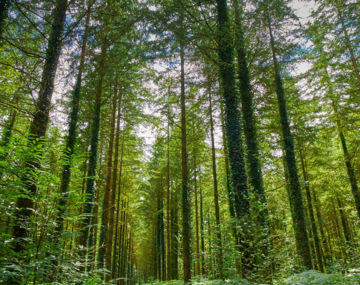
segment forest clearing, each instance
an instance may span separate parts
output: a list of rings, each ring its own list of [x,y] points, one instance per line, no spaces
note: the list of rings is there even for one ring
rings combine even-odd
[[[360,284],[360,4],[358,0],[6,0],[0,0],[0,284],[73,284],[246,285]]]

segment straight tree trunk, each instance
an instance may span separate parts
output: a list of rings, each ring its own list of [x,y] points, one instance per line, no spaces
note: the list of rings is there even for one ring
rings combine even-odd
[[[126,201],[124,200],[123,206],[121,209],[121,214],[119,228],[119,243],[118,256],[117,273],[117,278],[122,277],[122,267],[123,261],[122,256],[124,245],[125,227],[124,228],[125,222],[125,215]],[[120,284],[123,284],[123,280],[120,280]]]
[[[234,193],[235,209],[239,223],[240,231],[239,229],[238,249],[242,254],[242,267],[244,275],[245,273],[252,270],[251,253],[252,247],[248,245],[249,239],[249,225],[251,224],[250,207],[247,182],[241,133],[239,106],[235,86],[235,74],[233,60],[233,49],[226,0],[217,0],[218,42],[218,47],[220,74],[222,95],[225,109],[225,127],[227,138],[228,153],[231,179],[231,185]]]
[[[109,225],[109,212],[111,193],[111,180],[113,161],[113,156],[115,133],[116,114],[118,91],[116,86],[115,89],[115,93],[113,94],[111,119],[109,143],[108,148],[107,158],[106,173],[105,187],[103,203],[102,221],[100,231],[101,229],[100,237],[100,241],[98,257],[98,268],[103,268],[105,259],[106,251],[108,247],[106,236],[108,235]],[[111,269],[110,264],[105,264],[105,268]]]
[[[201,244],[201,272],[202,276],[204,276],[206,272],[205,269],[205,262],[204,258],[205,252],[205,246],[204,227],[203,208],[203,197],[202,192],[201,181],[200,179],[201,175],[199,175],[199,182],[200,208],[200,226]]]
[[[332,101],[332,105],[336,118],[336,123],[338,134],[340,139],[344,157],[345,161],[346,168],[350,183],[352,192],[354,199],[357,212],[359,218],[360,220],[360,195],[357,181],[353,166],[351,162],[351,158],[348,150],[346,141],[342,128],[341,123],[338,112],[337,107],[334,101]]]
[[[91,227],[91,220],[92,206],[94,198],[94,188],[96,171],[97,165],[98,143],[100,125],[101,107],[102,91],[104,76],[104,71],[105,61],[107,46],[106,39],[106,35],[102,40],[102,44],[101,51],[99,59],[99,64],[97,69],[99,76],[96,86],[96,94],[94,105],[94,112],[92,122],[89,160],[88,169],[86,189],[86,194],[84,209],[84,217],[83,226],[81,234],[81,244],[85,249],[87,246],[88,234]]]
[[[170,186],[171,188],[170,182],[171,184],[170,177],[170,120],[169,101],[168,99],[167,123],[167,182],[166,203],[167,207],[166,212],[166,230],[167,260],[167,276],[166,280],[171,280],[171,270],[172,272],[171,263],[171,242],[170,244],[171,238],[170,227],[171,223],[170,218]]]
[[[295,154],[293,138],[291,133],[287,110],[285,94],[275,51],[275,45],[272,33],[271,22],[270,17],[268,16],[268,25],[270,37],[270,42],[273,59],[276,91],[280,116],[280,120],[282,131],[284,150],[285,148],[285,158],[289,179],[289,186],[290,200],[293,201],[293,207],[292,216],[294,228],[296,244],[298,254],[302,257],[304,264],[308,269],[312,269],[312,263],[304,213],[303,202],[297,168]]]
[[[174,194],[173,192],[173,197],[171,200],[173,201],[172,208],[172,215],[171,213],[172,218],[172,222],[171,226],[172,236],[171,238],[172,242],[171,241],[172,247],[171,245],[172,251],[172,279],[178,280],[178,251],[179,253],[178,247],[179,249],[178,242],[178,235],[179,231],[178,220],[178,194],[176,190],[176,188]]]
[[[320,234],[321,236],[321,240],[322,246],[324,250],[324,254],[323,254],[325,261],[330,261],[331,256],[330,251],[331,253],[331,250],[328,245],[324,228],[325,227],[323,219],[321,214],[319,202],[318,200],[315,192],[313,188],[312,194],[313,200],[314,200],[316,216],[318,221]],[[330,257],[329,255],[330,253]]]
[[[347,224],[346,219],[345,213],[343,209],[343,206],[339,198],[337,197],[336,199],[340,216],[342,226],[345,239],[346,249],[345,248],[346,254],[345,254],[346,256],[349,252],[351,247],[352,247],[351,240],[350,232]]]
[[[233,0],[235,12],[236,32],[235,30],[236,42],[235,46],[237,53],[238,78],[242,110],[244,125],[244,131],[247,148],[247,154],[248,174],[252,192],[253,192],[259,204],[257,209],[258,219],[260,225],[264,230],[268,229],[267,223],[268,217],[267,203],[265,195],[264,187],[261,169],[260,156],[257,135],[256,125],[253,102],[253,94],[251,88],[249,72],[246,59],[246,54],[245,43],[239,5],[238,0]],[[265,236],[269,235],[266,231]]]
[[[126,253],[126,247],[128,239],[127,240],[128,228],[127,224],[128,216],[128,201],[125,201],[124,213],[123,218],[124,218],[122,226],[123,228],[121,237],[122,239],[121,251],[121,255],[119,264],[120,268],[120,277],[123,277],[122,282],[122,284],[125,284],[125,279],[124,281],[125,273],[125,265],[126,259],[125,261]]]
[[[23,178],[24,186],[27,190],[23,191],[30,194],[18,198],[16,205],[15,218],[13,230],[13,236],[16,240],[14,248],[15,251],[22,251],[24,248],[24,239],[28,234],[27,224],[29,223],[29,219],[32,214],[34,203],[32,198],[36,194],[37,188],[36,177],[30,173],[40,169],[41,165],[39,156],[43,155],[41,150],[38,145],[42,143],[46,134],[49,118],[49,114],[51,106],[51,99],[54,88],[54,81],[62,44],[62,38],[67,8],[68,4],[67,0],[57,0],[54,10],[54,18],[47,47],[45,64],[43,70],[39,95],[36,104],[34,116],[30,126],[28,147],[36,150],[33,157],[26,161],[27,174]]]
[[[200,249],[199,230],[199,218],[198,201],[197,172],[197,167],[196,150],[194,149],[193,148],[194,177],[194,183],[195,209],[195,227],[196,247],[196,252],[195,271],[195,275],[200,275],[200,262],[199,264],[200,258]]]
[[[76,131],[78,120],[79,106],[81,95],[81,90],[82,76],[84,69],[86,52],[86,48],[88,37],[90,17],[91,8],[92,4],[89,2],[86,14],[84,35],[82,39],[80,60],[77,77],[72,96],[71,108],[69,120],[69,125],[68,134],[66,140],[66,146],[64,151],[65,161],[63,166],[60,189],[61,196],[59,201],[58,208],[57,221],[56,234],[59,238],[64,228],[64,217],[66,209],[68,194],[68,190],[71,176],[72,156],[74,152],[77,135]]]
[[[225,130],[224,123],[223,107],[221,103],[221,119],[222,137],[222,141],[224,152],[224,161],[226,173],[226,185],[228,196],[229,204],[229,208],[230,218],[235,219],[236,217],[234,205],[234,196],[231,187],[230,174],[228,158],[228,154],[227,147]],[[237,239],[236,234],[236,230],[234,235],[235,239]]]
[[[157,225],[156,229],[157,233],[157,239],[158,261],[158,279],[162,281],[164,281],[166,278],[165,248],[164,227],[164,218],[163,197],[163,186],[162,184],[163,178],[161,174],[160,179],[160,187],[158,192],[157,219]]]
[[[181,102],[181,143],[182,147],[181,151],[182,163],[182,223],[183,227],[182,231],[183,235],[183,268],[184,280],[185,284],[189,283],[191,278],[191,241],[190,243],[191,235],[191,211],[189,190],[188,183],[187,152],[186,118],[185,91],[185,82],[184,59],[184,50],[183,33],[180,40],[180,50],[181,72],[181,77],[180,81],[181,85],[181,92],[180,96]],[[182,21],[180,25],[183,25]]]
[[[207,217],[208,231],[208,254],[206,259],[207,269],[208,274],[210,274],[211,278],[213,275],[213,263],[212,248],[213,250],[212,239],[211,223],[211,219],[209,213]]]
[[[313,207],[311,194],[310,187],[310,183],[307,174],[304,155],[301,149],[300,151],[300,158],[301,162],[302,170],[305,186],[305,190],[306,194],[309,213],[310,222],[313,236],[314,240],[315,253],[319,270],[324,273],[324,267],[322,259],[320,241],[315,219],[314,211]]]
[[[119,154],[120,132],[121,107],[122,101],[122,94],[120,90],[118,105],[116,128],[115,145],[114,154],[114,163],[112,176],[111,189],[110,210],[109,208],[110,213],[109,222],[109,229],[107,237],[107,245],[106,256],[105,256],[106,267],[111,273],[112,267],[111,261],[112,263],[112,255],[116,253],[113,251],[114,225],[116,228],[115,217],[116,190],[118,174]],[[112,274],[107,276],[107,281],[109,281],[111,276],[113,278]]]
[[[219,275],[220,279],[223,279],[223,263],[222,240],[221,228],[220,217],[219,200],[217,175],[216,158],[215,147],[214,130],[213,113],[212,104],[211,91],[209,90],[209,106],[210,128],[211,145],[212,163],[213,184],[214,190],[214,199],[215,215],[216,233],[218,250],[217,253],[217,262]]]
[[[119,221],[122,207],[122,203],[120,209],[121,193],[122,174],[123,164],[124,144],[124,136],[122,139],[121,152],[120,157],[119,176],[118,180],[119,180],[118,184],[117,199],[116,213],[115,228],[115,232],[113,248],[112,270],[112,278],[113,280],[116,276],[116,271],[117,267],[116,267],[118,252],[118,237]]]

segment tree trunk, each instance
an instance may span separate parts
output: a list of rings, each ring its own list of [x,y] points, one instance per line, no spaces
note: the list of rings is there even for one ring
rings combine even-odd
[[[322,259],[320,241],[316,224],[315,218],[312,201],[310,189],[309,178],[308,180],[307,174],[304,155],[302,151],[300,149],[300,158],[301,162],[302,170],[305,186],[305,190],[306,194],[309,213],[310,222],[313,236],[314,240],[315,252],[316,257],[318,266],[318,269],[322,272],[324,272],[324,267]]]
[[[213,277],[213,263],[212,248],[213,250],[212,239],[211,223],[211,219],[209,214],[207,215],[208,233],[208,254],[206,259],[207,269],[208,274],[210,274],[210,277]]]
[[[250,207],[243,150],[241,133],[239,107],[235,86],[235,76],[233,60],[233,51],[229,19],[228,20],[227,4],[225,0],[217,0],[218,40],[218,46],[219,62],[222,94],[225,110],[225,127],[227,138],[228,153],[231,179],[231,184],[234,194],[235,208],[240,227],[238,247],[239,251],[242,252],[242,265],[244,273],[252,269],[251,259],[250,255],[251,247],[248,243],[249,229],[249,225],[251,224]]]
[[[220,279],[223,279],[223,262],[222,241],[221,226],[220,219],[220,215],[219,202],[217,173],[216,162],[215,144],[214,133],[214,129],[212,103],[211,92],[209,89],[209,106],[210,128],[211,145],[212,163],[212,170],[213,178],[214,196],[215,218],[216,230],[217,244],[218,248],[217,255],[217,262],[219,275]]]
[[[120,156],[119,177],[117,196],[116,216],[115,225],[115,232],[113,248],[112,270],[112,278],[113,280],[116,276],[116,271],[117,267],[116,267],[118,251],[118,235],[119,223],[120,215],[122,207],[122,203],[120,209],[121,193],[122,174],[123,164],[124,144],[124,136],[122,139],[121,153]]]
[[[116,115],[118,91],[116,85],[115,89],[115,93],[113,94],[111,119],[109,143],[108,148],[107,158],[106,173],[105,188],[103,202],[103,206],[102,217],[99,249],[98,258],[98,268],[103,268],[105,259],[106,251],[108,247],[107,241],[107,237],[109,228],[109,212],[111,193],[111,180],[113,161],[113,156],[115,132]],[[107,269],[111,269],[110,264],[104,264]],[[110,252],[111,255],[111,249]]]
[[[196,150],[194,149],[193,148],[194,177],[194,183],[195,209],[195,227],[196,247],[196,252],[195,271],[195,275],[199,275],[201,274],[200,269],[200,262],[199,264],[200,258],[200,249],[199,230],[199,217],[198,212],[199,214],[198,207],[198,200],[197,173],[197,169]]]
[[[173,198],[170,200],[173,201],[172,207],[172,211],[171,215],[172,219],[171,227],[172,235],[171,239],[172,257],[172,267],[171,265],[172,271],[172,279],[178,280],[178,251],[179,253],[178,246],[178,235],[179,231],[178,220],[178,194],[176,190],[176,188],[174,193],[173,194]]]
[[[347,224],[346,219],[345,213],[343,209],[343,206],[339,198],[337,197],[336,199],[340,216],[341,221],[344,235],[345,239],[345,250],[346,254],[344,255],[348,255],[351,250],[352,245],[351,242],[351,238],[349,229]]]
[[[105,60],[106,54],[107,45],[106,40],[106,35],[102,42],[101,53],[99,59],[99,64],[97,69],[99,76],[96,86],[96,95],[94,105],[94,113],[92,123],[90,149],[87,178],[86,191],[85,196],[86,194],[84,209],[84,217],[83,226],[81,234],[81,244],[85,249],[87,246],[87,242],[89,230],[91,227],[91,220],[92,206],[94,198],[94,189],[95,179],[97,164],[98,142],[100,125],[101,107],[102,89],[103,85]]]
[[[171,280],[172,269],[171,264],[171,243],[170,245],[171,238],[170,227],[171,223],[170,218],[170,186],[171,188],[170,182],[171,184],[170,177],[170,121],[169,106],[168,104],[167,119],[167,182],[166,203],[167,207],[166,212],[166,234],[167,256],[167,276],[166,280]],[[169,104],[169,99],[167,103]]]
[[[17,114],[17,107],[20,97],[19,90],[17,90],[16,94],[13,96],[11,104],[14,106],[16,106],[15,108],[11,109],[5,128],[4,128],[1,140],[0,146],[7,147],[11,139],[12,135],[12,134],[16,120]],[[4,159],[4,157],[1,157],[1,159]]]
[[[114,226],[116,227],[115,218],[115,211],[116,193],[116,189],[118,174],[119,147],[120,133],[120,124],[121,112],[122,94],[120,90],[120,94],[119,95],[116,128],[115,144],[114,155],[114,162],[112,178],[111,187],[111,194],[110,205],[109,229],[107,237],[107,248],[106,252],[105,261],[107,270],[111,271],[113,267],[111,263],[112,259],[112,254],[116,254],[113,250]],[[113,279],[112,275],[107,275],[107,281],[109,281],[111,276]]]
[[[24,248],[24,240],[29,232],[27,228],[33,209],[33,197],[36,193],[37,189],[36,178],[32,173],[40,168],[40,157],[42,154],[42,149],[37,146],[43,142],[46,132],[49,119],[49,114],[51,106],[51,99],[54,88],[54,82],[58,61],[60,55],[62,43],[62,38],[67,7],[67,0],[57,0],[54,10],[54,18],[47,48],[45,64],[43,70],[39,95],[36,104],[34,116],[30,126],[28,147],[36,150],[33,156],[26,162],[26,166],[28,175],[24,175],[23,179],[25,191],[30,196],[24,195],[17,200],[15,215],[15,219],[13,231],[13,236],[16,241],[14,251],[22,251]]]
[[[186,120],[185,90],[185,82],[184,59],[184,46],[183,37],[180,40],[180,50],[181,72],[181,115],[181,142],[182,146],[181,150],[182,164],[182,204],[183,244],[183,266],[184,282],[189,284],[191,277],[191,241],[190,243],[191,235],[191,213],[190,199],[188,185],[187,150]],[[183,25],[182,20],[180,25]],[[185,35],[181,35],[182,37]]]
[[[286,99],[275,51],[275,45],[272,33],[271,22],[269,15],[268,17],[268,25],[270,37],[270,43],[272,52],[275,78],[276,91],[280,116],[280,120],[282,131],[284,150],[285,148],[285,159],[289,177],[290,199],[293,203],[292,219],[293,220],[296,244],[298,254],[302,257],[304,264],[308,269],[312,269],[312,263],[308,238],[304,213],[303,201],[302,197],[295,156],[294,144],[287,113]]]
[[[332,104],[333,108],[336,118],[336,123],[338,134],[340,139],[346,166],[347,172],[349,179],[353,196],[354,198],[356,208],[359,219],[360,219],[360,195],[357,181],[353,166],[352,167],[351,158],[349,152],[348,152],[346,140],[342,129],[341,123],[338,112],[337,107],[334,101],[332,101]]]
[[[325,262],[328,261],[330,261],[331,256],[330,252],[331,250],[328,245],[325,233],[324,227],[325,227],[323,219],[321,214],[319,202],[316,195],[315,191],[313,189],[312,194],[315,206],[316,214],[319,226],[319,229],[321,237],[321,242],[323,246],[324,252],[323,256],[325,260]],[[329,255],[330,253],[330,257]]]
[[[56,234],[59,238],[63,230],[64,226],[64,216],[66,211],[66,207],[68,195],[68,190],[71,176],[72,156],[74,152],[77,134],[76,131],[78,120],[79,106],[81,94],[81,90],[82,76],[85,64],[86,48],[88,36],[89,28],[90,17],[91,7],[92,6],[89,1],[86,14],[84,34],[82,40],[80,62],[79,64],[77,77],[72,96],[71,108],[69,120],[69,124],[68,135],[66,141],[66,146],[64,152],[64,158],[65,162],[63,166],[60,189],[61,196],[59,200],[58,209],[57,221]]]
[[[203,197],[202,193],[201,180],[200,181],[201,175],[199,175],[199,181],[200,207],[200,226],[201,244],[201,272],[203,276],[204,276],[206,272],[205,269],[205,262],[204,258],[205,252],[205,247],[204,228],[203,207]]]
[[[4,29],[6,19],[8,18],[8,9],[10,5],[11,0],[1,0],[0,3],[0,39],[1,39]]]
[[[228,159],[228,155],[226,139],[224,124],[223,107],[221,103],[221,119],[222,137],[222,141],[224,152],[223,150],[225,168],[226,174],[226,185],[228,196],[230,217],[234,220],[236,217],[234,205],[234,196],[231,188],[230,179],[230,173]],[[235,226],[233,226],[233,233],[235,240],[237,240],[237,236]]]
[[[258,144],[257,134],[253,102],[253,94],[251,89],[249,72],[246,59],[245,41],[244,38],[239,5],[238,0],[233,0],[235,12],[236,32],[235,30],[236,40],[237,61],[238,69],[238,77],[240,94],[243,117],[244,125],[244,131],[247,148],[247,160],[249,181],[251,185],[251,189],[256,197],[258,204],[258,209],[255,209],[258,215],[258,220],[263,230],[267,231],[268,227],[267,225],[268,213],[261,169],[260,156]],[[265,236],[269,235],[266,231]]]

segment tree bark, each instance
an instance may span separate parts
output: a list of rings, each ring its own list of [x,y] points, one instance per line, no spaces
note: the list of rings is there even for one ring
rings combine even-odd
[[[275,45],[272,32],[270,17],[267,14],[270,39],[270,44],[272,53],[275,77],[275,84],[280,117],[281,128],[282,130],[283,142],[285,153],[285,158],[289,179],[290,200],[293,201],[293,207],[292,216],[294,228],[296,244],[298,254],[302,257],[304,264],[308,269],[312,269],[312,263],[308,238],[305,219],[302,195],[301,190],[296,162],[293,138],[291,133],[287,110],[285,94],[275,51]]]
[[[118,237],[119,225],[120,215],[122,207],[122,203],[120,209],[122,178],[123,161],[124,147],[124,136],[122,139],[121,152],[120,157],[119,176],[118,180],[119,180],[118,184],[117,193],[117,200],[116,213],[115,228],[115,232],[113,248],[112,269],[112,279],[113,279],[117,276],[116,273],[117,267],[116,267],[118,252]]]
[[[178,194],[175,188],[175,192],[173,194],[173,198],[171,199],[173,202],[172,207],[172,211],[171,215],[172,219],[171,227],[172,235],[171,241],[172,255],[172,279],[178,280],[178,254],[179,250],[178,239],[179,228],[178,219],[179,221],[178,214]]]
[[[200,208],[200,226],[201,244],[201,274],[204,276],[206,272],[205,269],[205,262],[204,258],[205,252],[205,244],[204,229],[203,202],[203,197],[201,183],[201,179],[200,181],[201,175],[199,175],[199,182]]]
[[[334,101],[332,99],[332,105],[336,118],[336,123],[338,134],[340,139],[344,157],[345,161],[346,168],[353,196],[359,219],[360,219],[360,195],[357,181],[353,166],[351,162],[351,158],[348,150],[346,141],[342,128],[341,123],[338,112],[337,107]]]
[[[344,235],[345,239],[345,245],[346,243],[345,252],[346,252],[345,255],[347,255],[351,249],[352,245],[351,242],[351,238],[350,233],[346,219],[345,213],[343,209],[343,206],[339,198],[337,197],[336,199],[340,216],[341,221]]]
[[[316,216],[318,221],[319,229],[321,237],[321,241],[324,251],[323,256],[325,260],[325,262],[326,264],[326,261],[330,261],[331,257],[331,249],[328,244],[327,241],[325,232],[324,227],[325,227],[323,219],[321,214],[319,202],[317,198],[316,191],[315,193],[314,188],[312,192],[313,195],[312,196],[314,201],[316,213]]]
[[[120,132],[121,110],[122,98],[122,94],[120,90],[118,102],[117,112],[116,131],[115,141],[114,158],[114,163],[112,176],[111,189],[110,210],[109,208],[110,213],[109,222],[109,229],[107,237],[107,247],[105,259],[106,265],[107,270],[111,271],[113,267],[111,263],[112,261],[112,255],[116,253],[113,251],[114,225],[116,228],[115,217],[115,211],[116,193],[116,189],[118,174],[119,154]],[[108,282],[112,274],[106,276]]]
[[[196,252],[195,271],[195,275],[200,275],[200,262],[199,264],[200,258],[200,250],[199,229],[199,222],[198,197],[197,176],[197,166],[196,151],[197,150],[193,149],[193,160],[194,166],[193,164],[194,170],[194,192],[195,200],[194,198],[195,206],[195,228],[196,248]]]
[[[239,223],[240,230],[239,231],[238,248],[242,255],[242,265],[244,273],[252,269],[251,256],[250,252],[252,247],[248,245],[249,225],[251,224],[250,207],[247,182],[241,133],[239,106],[235,86],[235,76],[233,60],[233,48],[227,9],[227,4],[225,0],[217,0],[218,42],[218,51],[222,94],[225,110],[225,127],[227,138],[228,153],[231,179],[231,185],[234,193],[235,209]]]
[[[116,85],[115,91],[113,95],[112,106],[112,112],[110,122],[111,120],[109,142],[107,156],[106,175],[104,195],[103,202],[103,206],[100,238],[98,258],[98,268],[103,268],[106,254],[106,251],[108,247],[107,241],[108,241],[107,237],[109,229],[109,212],[111,193],[111,179],[113,163],[113,155],[114,145],[115,131],[116,115],[118,91]],[[110,264],[104,264],[107,269],[111,269]],[[111,255],[111,249],[110,252]]]
[[[211,91],[209,89],[209,106],[210,128],[211,145],[212,163],[213,184],[214,190],[214,201],[215,215],[216,233],[218,250],[217,253],[217,262],[219,275],[220,279],[223,279],[223,267],[222,236],[221,231],[220,214],[219,203],[218,184],[217,175],[216,158],[215,147],[214,130],[213,113],[212,104]]]
[[[238,0],[233,0],[235,12],[235,17],[236,29],[235,33],[236,39],[236,44],[238,72],[238,78],[242,110],[244,125],[244,131],[247,148],[247,160],[249,181],[251,185],[251,189],[255,196],[259,204],[258,209],[255,209],[257,213],[259,223],[264,230],[267,231],[268,228],[267,224],[268,216],[267,204],[261,170],[260,155],[257,136],[256,123],[253,102],[253,94],[251,88],[249,70],[247,65],[245,43]],[[265,235],[266,236],[269,234],[266,231]]]
[[[181,77],[180,81],[181,85],[181,125],[181,141],[182,149],[181,147],[182,167],[182,223],[183,227],[182,231],[183,235],[183,268],[184,280],[185,284],[189,283],[191,278],[191,241],[190,243],[191,235],[191,211],[189,190],[188,183],[188,175],[187,160],[188,156],[187,151],[186,119],[185,91],[185,82],[184,59],[184,46],[183,33],[180,39],[180,50],[181,72]],[[182,20],[180,25],[183,25]]]
[[[171,270],[172,272],[171,263],[171,238],[170,227],[171,223],[170,218],[170,190],[171,186],[170,175],[170,114],[169,97],[168,95],[167,110],[167,182],[166,203],[167,207],[166,212],[166,233],[167,255],[167,280],[171,280]]]
[[[106,34],[104,39],[103,37],[101,51],[99,59],[99,64],[97,69],[99,76],[96,86],[95,94],[94,111],[91,134],[90,150],[88,168],[87,181],[85,195],[86,195],[84,209],[84,217],[83,226],[81,234],[81,244],[85,249],[87,246],[87,242],[89,230],[91,227],[91,220],[92,206],[94,198],[94,189],[95,179],[97,164],[98,142],[100,125],[101,109],[102,87],[103,87],[105,59],[106,55],[107,45]]]
[[[228,154],[227,147],[225,130],[224,123],[223,107],[221,103],[221,118],[222,138],[222,142],[224,151],[224,160],[226,175],[226,185],[228,196],[230,217],[233,219],[237,218],[236,217],[234,203],[234,195],[231,188],[230,174],[228,158]],[[237,239],[236,234],[234,236],[236,240]],[[236,233],[236,232],[237,231],[233,232]]]
[[[1,0],[0,3],[0,39],[1,39],[4,29],[6,19],[8,18],[8,9],[10,5],[11,0]]]
[[[318,268],[321,272],[324,272],[324,266],[321,253],[321,248],[319,236],[316,224],[312,200],[310,189],[310,183],[307,174],[305,162],[305,158],[303,153],[301,149],[300,152],[300,158],[301,162],[302,170],[305,186],[305,190],[306,194],[309,213],[310,222],[313,236],[314,240],[315,254],[317,260]]]
[[[42,149],[40,145],[43,141],[46,134],[49,118],[49,114],[51,106],[51,99],[54,88],[54,81],[62,44],[62,38],[67,7],[67,0],[57,0],[54,10],[54,18],[46,52],[46,58],[43,70],[39,95],[36,104],[34,116],[30,126],[28,147],[35,150],[34,155],[25,163],[28,175],[24,175],[23,182],[26,189],[23,194],[30,193],[18,199],[16,204],[15,219],[13,231],[13,235],[15,239],[14,251],[22,251],[24,248],[24,239],[28,234],[27,224],[32,213],[34,203],[33,198],[36,193],[37,189],[36,177],[31,172],[38,170],[41,168],[40,158],[42,154]]]
[[[5,128],[4,128],[2,136],[0,145],[4,147],[8,146],[12,136],[12,134],[16,120],[17,114],[17,110],[18,109],[15,108],[11,109]],[[20,98],[19,89],[13,97],[11,102],[13,106],[17,106]],[[1,157],[2,159],[4,158],[2,157]]]
[[[64,217],[66,210],[68,194],[68,190],[71,176],[72,156],[74,152],[77,135],[76,129],[78,121],[79,105],[81,97],[81,90],[82,76],[84,68],[85,63],[86,49],[89,29],[90,15],[92,5],[89,1],[86,14],[84,34],[82,39],[80,60],[77,77],[73,92],[70,115],[69,120],[69,124],[68,135],[66,139],[66,146],[64,152],[64,156],[65,162],[63,166],[60,189],[61,198],[59,199],[57,221],[56,234],[59,237],[64,228]]]

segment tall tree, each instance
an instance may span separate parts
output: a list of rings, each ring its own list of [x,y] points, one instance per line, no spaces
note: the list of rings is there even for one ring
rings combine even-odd
[[[200,275],[200,262],[199,264],[200,256],[200,250],[199,229],[199,220],[198,199],[198,193],[197,172],[197,160],[196,153],[197,155],[195,148],[193,150],[193,156],[194,186],[194,192],[195,200],[194,198],[195,206],[194,204],[195,212],[195,236],[196,252],[195,271],[195,275]]]
[[[214,129],[213,114],[212,101],[211,90],[209,90],[208,98],[209,102],[209,107],[210,129],[211,146],[212,166],[213,183],[214,193],[215,219],[218,250],[217,257],[219,277],[223,280],[223,258],[222,239],[221,228],[220,215],[218,183],[216,160],[215,146]]]
[[[191,219],[190,210],[191,212],[189,189],[188,183],[187,150],[186,125],[185,83],[185,73],[184,44],[184,38],[183,17],[181,13],[180,20],[180,24],[182,29],[180,37],[180,56],[181,72],[180,79],[181,89],[180,93],[181,107],[181,146],[182,168],[182,223],[183,227],[182,231],[183,237],[183,260],[184,282],[189,284],[191,277],[191,245],[190,241],[191,237]]]
[[[324,271],[324,267],[322,258],[320,241],[315,218],[310,188],[310,183],[307,172],[305,158],[302,150],[300,150],[300,157],[302,172],[304,180],[306,196],[307,200],[310,221],[315,248],[316,257],[317,261],[318,269],[323,272]]]
[[[113,169],[111,187],[111,193],[109,211],[110,211],[109,224],[109,229],[107,237],[106,236],[107,241],[106,245],[107,247],[105,259],[107,269],[111,272],[113,268],[112,262],[113,258],[116,254],[113,249],[114,231],[114,227],[116,232],[115,211],[117,208],[117,212],[119,207],[116,208],[116,201],[117,191],[118,171],[119,157],[120,135],[121,110],[122,104],[122,91],[119,87],[119,95],[117,110],[116,127],[116,131],[115,140]],[[112,274],[107,276],[107,280],[114,277],[112,272]],[[120,157],[122,155],[123,150],[122,148]],[[122,164],[122,159],[120,159],[120,160]],[[123,143],[122,146],[123,149]]]
[[[257,200],[260,204],[257,210],[260,224],[263,228],[267,229],[267,225],[268,213],[266,204],[266,200],[261,170],[260,157],[256,127],[256,123],[254,111],[253,94],[251,87],[248,65],[247,64],[245,42],[241,16],[242,10],[239,6],[238,0],[233,0],[233,2],[235,13],[235,21],[236,25],[235,28],[236,44],[235,44],[237,55],[237,69],[240,95],[242,110],[244,125],[244,131],[247,149],[246,155],[248,167],[248,175],[252,190],[255,195]]]
[[[72,157],[74,153],[77,134],[76,130],[78,122],[78,116],[80,103],[81,91],[81,87],[83,74],[85,63],[86,49],[88,38],[91,7],[95,0],[90,0],[87,7],[84,32],[82,39],[80,60],[77,74],[76,81],[72,95],[71,108],[69,119],[69,126],[65,149],[64,151],[65,161],[62,173],[60,190],[61,196],[59,201],[58,210],[57,228],[56,229],[58,236],[63,231],[64,225],[64,215],[65,213],[68,195],[68,191],[71,175]]]
[[[171,251],[172,250],[171,245],[171,227],[170,212],[171,204],[170,206],[171,198],[170,193],[171,189],[170,172],[170,107],[169,102],[170,94],[168,94],[167,99],[167,140],[166,169],[167,176],[166,177],[167,182],[166,199],[166,254],[167,252],[166,259],[166,265],[167,275],[166,280],[171,280],[171,274],[172,270],[171,257],[172,256]]]
[[[231,181],[231,185],[234,194],[235,208],[237,217],[240,221],[241,230],[239,236],[239,249],[242,253],[242,266],[245,271],[250,270],[252,266],[250,260],[250,248],[247,244],[248,234],[248,230],[244,225],[249,224],[250,214],[250,207],[244,158],[243,148],[241,134],[239,107],[235,86],[235,73],[233,59],[233,50],[227,4],[225,0],[217,0],[217,12],[218,30],[217,34],[219,62],[221,85],[222,95],[222,99],[224,103],[225,119],[225,129],[227,138],[227,142]]]
[[[107,47],[107,38],[106,29],[104,29],[102,36],[101,51],[97,68],[98,78],[96,84],[95,92],[94,111],[92,120],[92,124],[90,148],[88,168],[86,188],[85,196],[85,202],[83,214],[84,214],[83,228],[81,234],[80,242],[82,246],[91,248],[93,242],[91,234],[89,238],[89,227],[91,230],[91,225],[92,207],[94,199],[94,188],[96,171],[97,165],[99,133],[100,126],[100,122],[102,99],[103,83],[105,72],[105,62]],[[88,238],[90,239],[88,244]]]
[[[270,45],[272,53],[274,73],[275,79],[274,77],[278,104],[283,141],[283,145],[285,152],[286,169],[289,183],[289,193],[292,204],[292,216],[296,242],[297,250],[298,254],[302,257],[305,266],[310,269],[312,268],[312,263],[308,238],[304,213],[303,201],[296,162],[293,137],[290,129],[290,125],[287,112],[286,99],[278,62],[275,49],[275,42],[273,36],[270,14],[266,14],[266,18],[268,26],[270,38]]]
[[[13,234],[15,239],[15,251],[23,251],[23,240],[28,234],[27,225],[34,205],[33,198],[37,190],[36,176],[35,178],[33,171],[39,170],[41,166],[40,157],[42,154],[42,149],[37,146],[43,142],[45,137],[49,119],[49,114],[51,106],[51,99],[54,89],[54,81],[62,44],[62,39],[67,8],[68,4],[68,0],[57,0],[54,10],[54,17],[46,51],[46,58],[43,70],[40,89],[32,122],[31,122],[29,134],[29,148],[34,148],[37,152],[26,162],[27,172],[23,179],[26,190],[23,196],[18,198],[16,205],[15,222],[13,230]]]
[[[118,95],[118,87],[116,83],[115,85],[114,92],[112,102],[112,110],[110,122],[110,132],[109,143],[107,151],[106,176],[104,193],[102,215],[102,219],[100,237],[100,245],[98,257],[98,267],[103,269],[107,249],[111,249],[108,246],[107,239],[109,228],[110,205],[111,193],[111,182],[113,167],[113,159],[115,132],[116,115]],[[111,269],[111,264],[105,264],[105,268]]]

